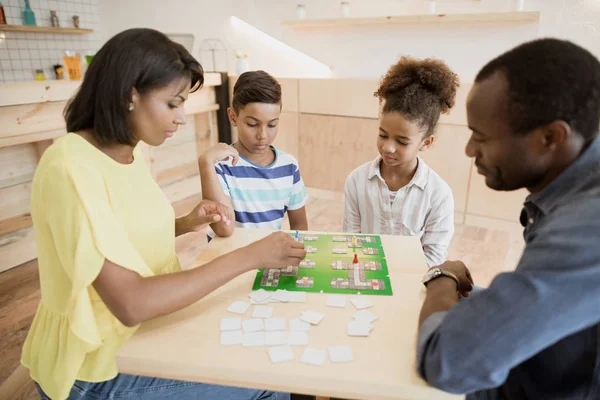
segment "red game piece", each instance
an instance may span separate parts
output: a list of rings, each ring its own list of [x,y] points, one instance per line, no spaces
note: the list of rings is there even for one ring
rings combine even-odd
[[[378,286],[378,282],[372,282],[372,286],[374,287]]]
[[[355,253],[354,255],[353,264],[357,264],[359,263],[357,254]]]

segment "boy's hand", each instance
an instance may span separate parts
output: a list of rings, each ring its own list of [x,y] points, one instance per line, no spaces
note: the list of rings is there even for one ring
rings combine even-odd
[[[289,266],[297,266],[305,258],[306,254],[303,243],[297,241],[287,234],[283,232],[276,232],[258,241],[253,243],[246,247],[249,257],[257,260],[258,264],[257,268],[283,268]]]
[[[203,152],[199,158],[200,163],[208,164],[212,165],[220,161],[224,161],[232,157],[232,165],[236,165],[239,159],[239,153],[234,147],[229,145],[225,143],[219,143],[214,146],[210,148]]]

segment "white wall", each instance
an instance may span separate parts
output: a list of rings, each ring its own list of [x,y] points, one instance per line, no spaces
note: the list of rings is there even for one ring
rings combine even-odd
[[[479,23],[457,24],[439,23],[331,28],[294,29],[280,26],[282,20],[295,18],[295,9],[298,2],[305,4],[308,18],[330,18],[339,16],[339,0],[171,0],[167,2],[160,0],[100,0],[103,24],[108,35],[133,26],[146,26],[172,33],[193,33],[196,37],[194,53],[205,65],[209,60],[197,51],[202,38],[220,37],[229,48],[229,72],[235,72],[234,49],[242,49],[250,52],[250,65],[252,69],[264,69],[280,77],[296,77],[319,76],[320,70],[310,68],[310,62],[300,56],[274,51],[273,46],[232,27],[229,16],[234,15],[319,61],[330,66],[335,77],[380,77],[400,55],[407,54],[419,57],[433,56],[444,59],[461,77],[464,82],[472,81],[476,73],[485,62],[504,51],[522,42],[541,36],[563,37],[574,41],[600,56],[600,0],[525,0],[525,10],[540,10],[542,15],[540,23]],[[352,17],[427,13],[427,2],[423,0],[350,0]],[[515,0],[437,0],[437,12],[444,13],[510,11]]]

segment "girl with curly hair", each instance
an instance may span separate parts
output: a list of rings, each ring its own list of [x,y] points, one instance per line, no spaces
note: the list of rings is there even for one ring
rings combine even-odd
[[[384,76],[375,95],[380,101],[381,111],[377,145],[379,155],[376,159],[361,166],[350,174],[345,184],[345,208],[342,228],[346,232],[419,236],[429,267],[441,264],[446,260],[448,246],[454,232],[454,202],[452,192],[447,183],[418,156],[418,152],[428,150],[436,140],[435,133],[440,114],[449,112],[455,102],[456,91],[459,85],[459,78],[444,62],[432,58],[421,60],[403,56]]]

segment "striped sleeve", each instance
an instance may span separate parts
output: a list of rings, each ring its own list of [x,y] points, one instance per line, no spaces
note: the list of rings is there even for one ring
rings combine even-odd
[[[296,160],[294,159],[294,163],[293,184],[291,193],[288,205],[288,210],[297,210],[305,206],[308,197],[306,189],[300,173],[300,170]]]
[[[226,195],[231,198],[231,195],[229,187],[227,184],[224,171],[220,164],[215,164],[215,168],[219,181],[219,182],[224,193]]]

